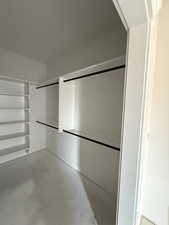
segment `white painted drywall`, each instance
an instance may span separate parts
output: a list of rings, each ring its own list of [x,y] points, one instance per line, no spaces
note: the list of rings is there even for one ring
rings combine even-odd
[[[23,80],[26,80],[34,82],[41,82],[45,80],[46,78],[46,65],[38,62],[27,57],[14,53],[10,51],[7,51],[3,49],[0,49],[0,76],[4,76],[8,77],[15,78]]]
[[[45,127],[40,125],[36,123],[37,120],[44,121],[46,120],[46,114],[47,110],[46,103],[46,89],[38,89],[34,88],[37,86],[33,85],[30,85],[30,150],[31,152],[46,148],[46,131]]]
[[[79,130],[87,134],[92,137],[99,137],[107,143],[113,145],[120,147],[121,134],[122,114],[123,97],[124,75],[124,69],[119,69],[121,70],[107,72],[107,73],[80,80],[74,81],[75,85],[75,102],[74,125],[74,129]]]
[[[58,108],[59,101],[58,103],[59,98],[58,100],[59,92],[59,86],[57,85],[53,85],[55,86],[51,86],[44,88],[46,91],[46,97],[45,95],[46,101],[46,109],[45,107],[46,113],[46,119],[41,122],[45,121],[44,122],[46,121],[47,123],[52,124],[58,126],[58,114],[59,106]],[[44,89],[40,89],[38,90],[42,90]]]
[[[99,186],[105,191],[109,193],[109,196],[112,201],[114,205],[114,208],[112,208],[112,214],[115,214],[116,208],[117,185],[118,179],[119,154],[119,152],[110,150],[106,147],[92,143],[74,136],[68,134],[62,133],[58,133],[51,128],[48,128],[48,134],[47,132],[48,137],[47,141],[48,145],[48,150],[55,154],[73,168],[78,170],[88,177],[91,181],[95,183]],[[113,220],[112,223],[113,225]]]
[[[126,32],[122,26],[118,26],[113,32],[108,32],[96,37],[96,38],[91,41],[85,42],[79,46],[78,42],[76,47],[71,50],[68,54],[61,54],[58,58],[55,54],[51,57],[50,57],[47,63],[47,71],[48,79],[78,70],[79,70],[88,66],[97,64],[114,58],[123,55],[125,55],[126,49]]]
[[[151,117],[150,126],[149,141],[149,145],[147,163],[144,174],[146,176],[145,183],[143,191],[143,205],[142,214],[148,218],[153,221],[158,225],[169,225],[169,137],[168,139],[169,131],[169,66],[168,62],[169,56],[169,33],[168,29],[169,23],[169,2],[164,0],[163,7],[160,12],[159,19],[158,31],[157,44],[156,61],[154,79],[154,83],[153,96]]]
[[[63,78],[60,78],[59,85],[59,131],[62,132],[64,128],[65,129],[69,130],[75,128],[73,127],[74,123],[74,113],[75,109],[74,105],[75,99],[75,87],[74,82],[71,82],[67,83],[63,81]]]
[[[120,71],[106,73],[92,78],[87,78],[74,82],[75,90],[74,128],[79,129],[91,137],[95,138],[100,136],[102,141],[103,140],[109,144],[113,144],[119,146],[120,140],[123,95],[124,75],[124,70],[118,70]],[[111,193],[112,199],[116,203],[119,156],[119,152],[113,151],[113,150],[64,133],[59,133],[51,128],[47,128],[47,143],[48,149],[62,159],[72,167],[80,171],[100,186],[107,192]],[[47,95],[47,101],[53,101],[53,104],[56,104],[56,100],[59,96],[54,95],[52,99],[50,94],[48,99]],[[89,70],[98,70],[94,67]]]

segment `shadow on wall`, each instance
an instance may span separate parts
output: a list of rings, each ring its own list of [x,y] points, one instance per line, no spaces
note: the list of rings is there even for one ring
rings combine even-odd
[[[111,145],[120,146],[120,140],[122,117],[123,97],[124,75],[124,70],[107,73],[102,76],[93,77],[88,79],[80,80],[76,83],[76,105],[75,109],[76,117],[75,125],[76,129],[82,131],[90,137],[102,137],[103,142],[113,144]],[[89,178],[96,185],[86,185],[86,180],[82,175],[81,180],[86,191],[87,195],[98,225],[114,225],[116,218],[116,208],[118,184],[119,159],[120,153],[109,148],[80,139],[78,148],[79,154],[79,170]]]
[[[87,177],[82,175],[81,177],[81,181],[85,190],[90,205],[98,225],[115,225],[116,217],[116,204],[117,184],[117,180],[113,182],[113,177],[115,178],[116,174],[113,173],[116,172],[117,174],[118,164],[116,161],[115,163],[117,166],[116,170],[105,171],[103,164],[112,163],[113,157],[113,156],[110,152],[109,159],[111,160],[107,160],[107,162],[101,160],[104,158],[100,158],[100,160],[96,160],[95,157],[95,151],[98,152],[99,150],[95,144],[91,144],[87,146],[85,142],[84,141],[80,139],[79,144],[79,150],[80,154],[79,157],[80,166],[80,170],[83,174],[87,174],[92,173]],[[107,192],[109,191],[105,190],[104,183],[102,187],[103,180],[101,179],[104,177],[108,179],[111,177],[107,176],[107,173],[110,173],[112,177],[111,181],[108,181],[113,184],[112,187],[112,192]],[[102,148],[101,146],[100,151],[105,151]],[[99,179],[100,180],[100,184],[102,185],[99,185]],[[91,175],[91,178],[87,178],[90,177]]]

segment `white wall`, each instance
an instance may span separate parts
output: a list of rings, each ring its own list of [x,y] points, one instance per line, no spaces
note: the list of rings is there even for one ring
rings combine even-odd
[[[44,89],[46,89],[46,99],[47,97],[46,106],[46,121],[49,123],[51,123],[57,126],[58,126],[58,115],[59,107],[58,109],[59,101],[58,103],[59,98],[58,100],[59,92],[59,86],[57,85],[53,85],[55,86],[50,86]]]
[[[151,119],[150,129],[149,144],[148,156],[147,163],[144,176],[146,176],[145,184],[143,192],[143,208],[142,213],[148,218],[153,221],[158,225],[169,225],[169,135],[169,70],[169,65],[168,61],[169,57],[169,29],[168,31],[169,24],[169,1],[164,1],[163,9],[161,10],[159,18],[156,60],[154,82],[153,97]]]
[[[5,49],[0,49],[0,76],[8,76],[14,78],[31,81],[36,82],[40,82],[45,80],[46,78],[46,65],[38,62],[27,57],[8,51],[4,50]]]
[[[106,73],[95,77],[74,81],[75,90],[74,115],[74,128],[80,130],[83,135],[99,140],[111,145],[120,146],[120,141],[121,123],[123,99],[124,70]],[[51,128],[47,128],[47,147],[50,152],[64,161],[73,168],[79,171],[95,183],[108,194],[109,198],[112,202],[112,225],[115,225],[117,192],[118,182],[119,160],[120,152],[85,140],[65,133],[58,133],[58,131]],[[54,95],[52,99],[49,93],[49,99],[47,95],[47,101],[53,101],[53,104],[56,104],[58,96]],[[69,108],[67,108],[66,114],[69,114]],[[85,189],[82,176],[81,181]],[[65,120],[71,117],[66,116]],[[69,121],[66,123],[70,124]]]
[[[32,152],[40,150],[46,148],[47,142],[47,135],[45,127],[40,125],[36,123],[37,120],[44,121],[46,120],[46,114],[47,110],[46,103],[46,89],[38,89],[34,88],[36,87],[35,85],[31,85],[30,88],[30,151]]]
[[[124,75],[124,70],[115,71],[107,73],[90,78],[75,81],[75,96],[74,121],[75,119],[74,128],[75,128],[85,133],[86,136],[96,138],[110,145],[120,145],[121,120],[122,114],[123,95]],[[79,138],[66,133],[59,133],[51,128],[47,128],[47,145],[49,150],[63,160],[72,167],[80,171],[103,189],[110,194],[110,198],[114,201],[114,206],[116,206],[117,187],[119,159],[119,152],[114,150]],[[52,99],[50,94],[48,99],[47,95],[47,101],[53,101],[53,104],[56,104],[58,96],[54,95]],[[116,209],[114,208],[113,212],[115,213]],[[97,70],[97,68],[93,68],[91,69]]]
[[[109,144],[120,145],[121,120],[122,108],[123,85],[124,79],[124,74],[117,74],[116,79],[110,78],[106,79],[96,78],[97,82],[95,84],[94,79],[86,82],[77,82],[75,90],[77,96],[76,100],[75,117],[80,121],[74,125],[86,133],[94,137],[99,136]],[[118,183],[119,156],[119,152],[113,150],[64,133],[59,133],[51,128],[47,128],[47,144],[49,151],[55,154],[75,169],[79,170],[103,189],[110,194],[110,197],[114,203],[114,209],[112,209],[112,213],[116,214],[117,181]],[[122,29],[118,29],[112,33],[106,33],[94,40],[84,44],[83,46],[78,46],[78,42],[76,49],[70,50],[68,55],[62,55],[58,58],[54,56],[48,59],[47,68],[48,79],[58,76],[93,65],[112,59],[125,54],[126,48],[126,32]],[[58,100],[57,97],[53,97],[53,104],[55,105]],[[47,101],[51,101],[51,96],[50,93],[47,97]],[[87,123],[85,121],[87,117],[89,119]],[[85,88],[87,84],[89,88]],[[115,116],[113,120],[113,112]],[[112,224],[116,223],[112,220]],[[102,129],[99,128],[103,125]]]
[[[123,96],[124,76],[124,69],[116,71],[111,71],[107,73],[92,77],[75,81],[75,107],[74,124],[74,128],[88,134],[90,136],[97,137],[101,137],[106,143],[120,147],[122,115]]]
[[[78,46],[78,41],[77,43],[77,47],[73,49],[70,49],[67,54],[63,55],[59,55],[61,56],[59,58],[54,55],[50,57],[47,63],[47,70],[48,78],[50,78],[58,76],[78,70],[94,64],[102,63],[103,62],[125,54],[126,48],[126,32],[122,26],[121,27],[114,30],[114,32],[105,33],[97,38],[89,42],[84,43],[84,45],[82,45]]]

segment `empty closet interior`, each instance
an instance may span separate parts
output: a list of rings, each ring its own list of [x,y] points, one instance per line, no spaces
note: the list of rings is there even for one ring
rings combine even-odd
[[[118,189],[119,166],[121,154],[121,141],[125,80],[125,70],[126,32],[118,14],[111,0],[77,1],[44,0],[28,1],[15,0],[11,1],[6,0],[0,3],[1,21],[2,28],[0,38],[0,177],[1,181],[0,188],[0,198],[2,203],[0,207],[0,217],[4,225],[31,225],[112,225],[116,224]]]

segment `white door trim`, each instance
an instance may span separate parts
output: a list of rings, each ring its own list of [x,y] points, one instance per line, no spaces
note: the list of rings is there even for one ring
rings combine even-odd
[[[125,92],[124,101],[123,124],[121,150],[121,156],[119,176],[119,189],[118,200],[117,221],[116,225],[135,225],[138,223],[140,216],[142,188],[144,182],[141,175],[144,168],[145,154],[147,143],[149,112],[148,107],[151,102],[151,93],[150,91],[153,84],[152,73],[153,63],[155,55],[154,49],[156,44],[152,34],[156,28],[158,11],[161,5],[161,1],[155,0],[139,1],[141,0],[132,0],[129,2],[126,0],[113,0],[114,3],[128,33],[128,38],[126,58]]]

